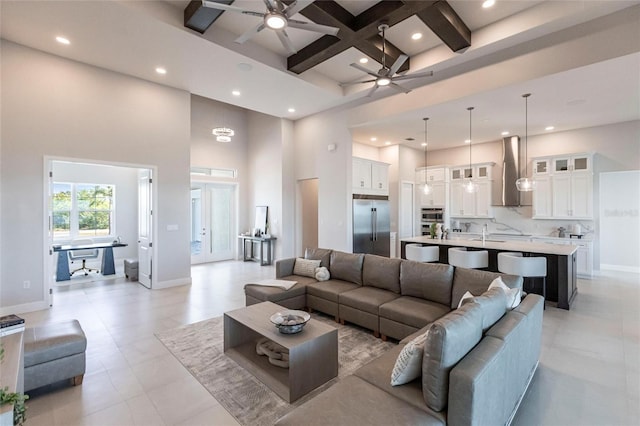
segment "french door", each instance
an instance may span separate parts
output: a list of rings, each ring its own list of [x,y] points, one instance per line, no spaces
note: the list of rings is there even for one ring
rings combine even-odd
[[[206,183],[191,183],[191,264],[233,259],[236,230],[236,185],[230,184]]]

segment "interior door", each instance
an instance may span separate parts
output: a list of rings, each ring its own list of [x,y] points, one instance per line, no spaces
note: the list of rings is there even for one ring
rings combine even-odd
[[[235,220],[236,214],[235,208],[236,200],[236,186],[227,184],[192,184],[191,195],[191,263],[193,264],[233,259],[236,230]]]
[[[151,288],[152,284],[152,172],[148,169],[139,170],[138,179],[138,254],[139,268],[138,272],[139,278],[139,282],[147,288]]]

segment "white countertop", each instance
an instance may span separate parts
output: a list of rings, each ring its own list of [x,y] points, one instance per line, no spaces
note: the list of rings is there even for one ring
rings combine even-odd
[[[566,256],[573,254],[578,249],[578,245],[568,244],[560,244],[540,242],[518,241],[504,241],[500,240],[499,236],[490,237],[483,243],[480,238],[468,239],[458,238],[446,239],[433,239],[427,236],[421,236],[419,237],[405,238],[400,241],[411,243],[417,243],[439,245],[461,247],[484,248],[505,251],[546,254]]]

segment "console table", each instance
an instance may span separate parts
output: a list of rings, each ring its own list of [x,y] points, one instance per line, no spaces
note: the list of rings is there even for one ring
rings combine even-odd
[[[93,243],[95,244],[53,246],[53,252],[58,252],[56,276],[56,281],[61,281],[70,280],[70,274],[68,260],[68,251],[94,249],[103,249],[103,253],[100,273],[103,275],[111,275],[115,274],[115,268],[113,252],[113,247],[124,247],[129,244],[124,243]]]
[[[273,254],[273,244],[277,238],[273,237],[258,237],[243,235],[239,235],[238,238],[242,240],[242,245],[243,261],[259,261],[261,266],[271,265]],[[258,253],[255,253],[254,247],[254,243],[259,243],[260,247]],[[266,246],[266,258],[265,255],[265,244]],[[249,247],[246,247],[248,243]]]

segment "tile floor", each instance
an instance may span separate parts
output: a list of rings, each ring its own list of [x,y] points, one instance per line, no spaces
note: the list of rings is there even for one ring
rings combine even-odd
[[[121,280],[77,285],[56,289],[53,308],[23,315],[29,325],[72,318],[80,321],[88,337],[87,372],[82,386],[72,387],[63,382],[29,393],[27,426],[54,425],[237,425],[235,421],[220,405],[182,366],[154,336],[154,332],[220,315],[228,310],[244,306],[243,286],[248,280],[274,277],[274,267],[260,267],[257,263],[232,261],[193,266],[192,272],[193,285],[163,290],[150,291],[137,284]],[[608,273],[595,279],[579,281],[579,293],[570,312],[547,307],[544,318],[543,343],[539,369],[514,420],[514,425],[640,425],[640,274]]]

